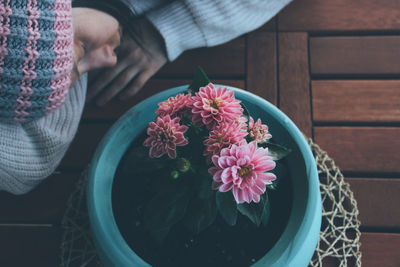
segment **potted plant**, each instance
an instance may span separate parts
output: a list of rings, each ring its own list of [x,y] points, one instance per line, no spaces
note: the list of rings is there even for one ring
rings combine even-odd
[[[211,145],[213,132],[215,139],[221,129],[226,131],[227,125],[219,126],[192,103],[191,115],[167,116],[161,104],[170,97],[179,95],[183,102],[196,102],[196,96],[201,98],[198,93],[191,98],[186,92],[189,86],[180,86],[155,95],[132,108],[112,127],[97,149],[89,172],[88,195],[88,209],[95,243],[101,257],[106,266],[160,266],[246,266],[252,264],[256,266],[304,266],[308,264],[317,243],[321,218],[321,203],[315,161],[303,136],[291,121],[281,112],[266,101],[252,94],[236,88],[218,89],[231,96],[226,90],[233,90],[235,97],[227,108],[235,120],[240,115],[246,114],[248,123],[261,129],[262,123],[252,118],[259,118],[267,122],[274,141],[282,147],[266,140],[270,138],[269,132],[263,129],[265,148],[255,140],[239,141],[249,137],[249,131],[244,132],[239,129],[244,122],[230,123],[229,127],[237,129],[232,139],[238,138],[237,143],[217,149]],[[259,180],[257,190],[240,191],[231,178],[221,177],[227,161],[235,155],[247,156],[237,150],[242,149],[248,153],[258,154],[255,169],[260,171],[255,177],[262,177],[263,184]],[[173,147],[161,146],[154,140],[159,127],[168,124],[176,130]],[[200,87],[211,94],[215,87],[209,84],[206,76],[200,71],[189,88],[196,91]],[[275,177],[280,177],[278,190],[265,193],[265,187],[274,185]],[[252,170],[243,167],[237,170],[240,178],[245,176]],[[292,151],[276,167],[271,158],[277,160],[288,153],[285,147]],[[150,148],[150,157],[146,157],[143,151],[148,152],[141,143]],[[204,155],[207,168],[196,155]],[[188,142],[203,137],[202,142]],[[154,122],[155,112],[159,115]],[[205,149],[197,144],[205,144]],[[178,153],[177,146],[182,146]]]

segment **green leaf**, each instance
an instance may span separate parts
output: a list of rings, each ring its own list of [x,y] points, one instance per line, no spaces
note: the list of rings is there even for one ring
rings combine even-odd
[[[278,188],[279,184],[282,179],[287,179],[289,176],[289,174],[287,166],[286,166],[280,162],[276,162],[276,166],[275,167],[271,172],[275,174],[276,178],[270,185],[267,185],[267,188],[274,190],[275,190]]]
[[[283,146],[269,141],[267,144],[268,150],[268,154],[276,161],[281,159],[287,156],[291,151],[292,150]]]
[[[275,181],[273,183],[266,186],[268,189],[273,190],[277,190],[278,186],[279,185],[274,183]]]
[[[228,224],[232,226],[236,224],[237,218],[237,204],[231,191],[223,193],[217,190],[216,195],[216,204],[219,212],[224,219]]]
[[[186,228],[195,234],[199,233],[213,223],[216,217],[217,211],[215,201],[215,194],[213,194],[212,197],[203,199],[197,198],[193,198],[188,208],[188,211],[184,219],[184,224]]]
[[[195,178],[200,180],[198,187],[198,197],[203,199],[206,198],[210,198],[214,194],[214,190],[212,190],[212,180],[213,180],[211,176],[208,172],[200,171],[199,172],[199,176],[198,174]]]
[[[201,67],[198,67],[196,71],[195,75],[191,84],[188,89],[194,92],[197,92],[200,87],[203,87],[209,84],[210,82],[209,78],[207,76]]]
[[[263,226],[266,226],[268,223],[270,216],[270,204],[267,192],[262,196],[264,202],[263,207],[264,205],[263,210],[261,217],[261,222]]]
[[[143,219],[146,226],[152,236],[160,245],[167,235],[173,225],[180,221],[184,217],[190,198],[190,191],[185,187],[176,185],[176,186],[159,191],[148,204],[145,211]]]
[[[269,218],[269,202],[268,197],[264,197],[267,195],[265,194],[260,197],[260,202],[258,203],[251,202],[250,204],[248,203],[239,204],[238,207],[239,212],[244,215],[248,217],[253,223],[257,225],[257,228],[261,223],[265,226]]]

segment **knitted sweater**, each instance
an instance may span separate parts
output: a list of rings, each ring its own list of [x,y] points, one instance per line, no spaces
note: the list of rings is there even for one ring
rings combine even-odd
[[[186,50],[198,47],[217,45],[228,41],[240,35],[259,27],[279,12],[290,0],[246,1],[218,0],[209,0],[197,1],[193,0],[181,1],[150,0],[146,1],[123,0],[138,14],[144,14],[153,23],[165,40],[165,44],[169,60],[173,60]],[[64,105],[57,110],[43,118],[25,124],[15,123],[0,123],[0,189],[16,194],[21,194],[29,191],[54,171],[60,162],[76,134],[85,101],[87,75],[84,75],[70,91]],[[108,0],[104,3],[113,3]]]
[[[71,88],[64,104],[59,108],[46,116],[34,121],[26,123],[10,122],[0,123],[0,190],[5,190],[14,194],[23,194],[30,190],[45,178],[51,175],[60,162],[73,139],[77,131],[85,100],[87,80],[87,75],[82,75],[75,85]]]
[[[253,0],[233,1],[210,0],[206,1],[167,1],[168,3],[161,8],[149,10],[146,14],[147,17],[160,32],[164,39],[169,60],[174,60],[183,52],[190,49],[215,46],[229,41],[243,34],[253,30],[261,26],[279,12],[282,8],[288,4],[291,0]],[[145,1],[135,1],[143,5]]]

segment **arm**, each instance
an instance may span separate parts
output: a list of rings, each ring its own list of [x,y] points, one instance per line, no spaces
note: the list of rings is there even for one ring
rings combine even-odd
[[[88,101],[97,97],[97,103],[103,105],[119,93],[121,99],[125,99],[135,94],[167,61],[173,61],[184,51],[200,47],[206,47],[218,45],[233,39],[262,25],[279,12],[283,8],[292,0],[256,0],[252,1],[212,0],[195,1],[191,0],[181,1],[144,1],[122,0],[120,1],[108,1],[106,5],[101,4],[103,10],[114,2],[123,3],[131,13],[131,19],[122,19],[123,13],[120,14],[120,21],[125,24],[125,28],[133,32],[144,45],[140,45],[136,40],[128,37],[122,42],[117,66],[95,75],[89,88]],[[93,0],[79,0],[75,2],[84,2],[93,4]],[[145,16],[135,19],[135,14]],[[96,2],[99,6],[104,0]],[[148,2],[154,3],[152,7]]]
[[[222,0],[192,1],[174,1],[161,8],[153,10],[147,13],[146,16],[160,32],[164,39],[169,60],[172,61],[178,57],[181,53],[187,50],[200,47],[208,47],[218,45],[224,43],[261,26],[273,17],[292,0],[264,0],[242,1]]]

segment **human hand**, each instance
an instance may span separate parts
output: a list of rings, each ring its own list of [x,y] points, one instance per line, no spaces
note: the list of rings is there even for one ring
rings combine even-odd
[[[114,67],[103,69],[94,73],[89,73],[89,85],[87,98],[87,102],[96,99],[96,104],[102,106],[118,95],[121,100],[129,98],[136,94],[144,85],[167,61],[167,56],[163,46],[163,42],[162,38],[155,28],[145,19],[141,19],[138,23],[138,31],[139,36],[137,38],[140,42],[140,44],[128,34],[124,34],[117,52],[118,59],[117,63]]]

